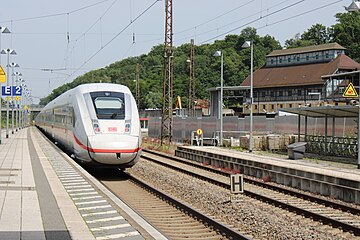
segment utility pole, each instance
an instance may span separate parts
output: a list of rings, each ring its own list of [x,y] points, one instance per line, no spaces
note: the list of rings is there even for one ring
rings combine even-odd
[[[172,114],[173,110],[172,102],[173,94],[173,5],[172,0],[166,0],[165,3],[166,18],[165,21],[165,35],[164,50],[163,79],[163,106],[162,111],[161,134],[161,145],[163,145],[167,137],[169,145],[172,140],[172,132],[173,118]]]
[[[194,62],[195,52],[194,39],[191,39],[190,56],[190,63],[189,90],[189,94],[188,111],[188,115],[191,116],[195,116],[195,69]]]
[[[140,109],[140,64],[137,64],[136,67],[136,101],[138,109]]]

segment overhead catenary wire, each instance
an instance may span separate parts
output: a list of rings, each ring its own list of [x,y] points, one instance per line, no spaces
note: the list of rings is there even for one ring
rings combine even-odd
[[[251,21],[247,23],[232,29],[216,36],[209,39],[205,41],[203,41],[199,44],[203,44],[210,41],[218,38],[219,37],[223,36],[232,32],[239,29],[256,22],[262,19],[262,18],[270,16],[283,11],[299,4],[305,1],[306,0],[301,0],[294,3],[284,7],[278,10],[272,12],[265,15],[261,18],[258,18]]]
[[[66,81],[92,59],[107,46],[112,42],[126,30],[140,18],[148,11],[158,2],[162,0],[155,0],[155,1],[138,15],[137,16],[134,20],[129,23],[117,34],[111,39],[102,47],[99,49],[86,60],[80,67],[70,74],[68,78],[66,78],[64,82]]]
[[[105,2],[109,1],[111,0],[105,0],[92,4],[67,12],[64,12],[51,14],[39,16],[25,18],[8,20],[2,21],[0,21],[0,23],[5,23],[13,21],[14,22],[26,21],[30,20],[34,20],[44,18],[48,18],[52,17],[63,16],[69,14],[75,13],[86,9],[89,8],[96,6]]]
[[[67,50],[65,54],[64,61],[65,67],[66,65],[69,57],[72,54],[75,48],[78,41],[82,38],[84,38],[84,46],[85,44],[85,37],[88,32],[99,22],[101,23],[101,20],[108,12],[114,5],[118,0],[113,0],[113,1],[110,5],[98,19],[85,31],[75,40],[72,48],[69,54],[68,49]],[[101,37],[101,48],[102,46],[102,35]],[[84,58],[86,59],[86,55]],[[84,51],[85,53],[85,50]]]
[[[197,33],[196,36],[199,36],[213,32],[218,32],[220,28],[221,29],[224,28],[239,22],[260,14],[262,16],[258,19],[260,20],[263,19],[262,12],[266,11],[264,10],[260,10],[247,16],[237,20],[221,26],[217,27],[217,28],[205,31],[206,32]],[[293,0],[285,0],[281,2],[276,4],[275,4],[268,8],[266,10],[267,11],[283,4],[284,3],[291,1]],[[178,38],[177,41],[187,40],[193,36],[194,35],[189,35],[187,36],[182,38]],[[197,30],[197,27],[202,24],[200,24],[192,28],[188,28]]]
[[[328,4],[315,8],[301,13],[290,17],[285,18],[281,20],[267,24],[263,26],[256,28],[259,29],[260,29],[273,25],[295,18],[309,13],[314,12],[321,9],[331,6],[335,4],[344,1],[342,0],[339,0],[332,2]]]
[[[257,0],[251,0],[237,7],[230,10],[215,17],[211,19],[197,25],[193,27],[180,31],[175,33],[175,35],[181,34],[181,33],[189,31],[209,23],[224,16],[237,10]]]

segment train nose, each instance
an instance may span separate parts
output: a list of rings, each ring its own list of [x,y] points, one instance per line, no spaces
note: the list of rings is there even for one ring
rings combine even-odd
[[[89,137],[88,142],[88,152],[92,159],[100,163],[107,164],[125,164],[135,160],[137,161],[140,156],[141,150],[139,143],[139,137],[134,136],[112,135],[97,135]]]

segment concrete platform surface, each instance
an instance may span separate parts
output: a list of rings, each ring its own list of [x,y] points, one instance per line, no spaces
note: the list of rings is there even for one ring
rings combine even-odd
[[[2,133],[2,142],[0,146],[0,240],[32,239],[36,240],[47,239],[61,240],[74,239],[84,240],[91,239],[166,239],[116,197],[100,183],[45,139],[35,127],[29,127],[16,132],[7,138]]]

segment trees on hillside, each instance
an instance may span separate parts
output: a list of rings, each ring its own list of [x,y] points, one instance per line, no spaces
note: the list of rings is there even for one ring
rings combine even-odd
[[[224,56],[224,86],[238,86],[250,74],[250,49],[242,48],[243,42],[250,40],[254,43],[254,70],[265,64],[265,56],[275,49],[281,49],[281,45],[274,37],[267,35],[262,37],[258,35],[255,28],[248,27],[242,30],[239,35],[228,35],[222,40],[218,40],[211,44],[205,44],[195,47],[195,79],[196,99],[203,99],[209,98],[209,88],[220,86],[220,59],[213,56],[214,52],[221,50]],[[163,57],[163,45],[158,45],[153,47],[149,53],[121,60],[101,69],[91,71],[77,78],[72,82],[59,87],[48,96],[41,100],[40,104],[45,104],[53,99],[63,92],[80,84],[90,82],[107,82],[123,84],[129,87],[131,91],[135,93],[136,66],[140,64],[140,83],[141,93],[140,108],[162,108]],[[340,13],[336,15],[337,23],[330,27],[326,27],[320,24],[315,24],[302,34],[298,33],[295,37],[286,41],[285,48],[299,47],[332,42],[336,42],[347,48],[347,54],[352,58],[360,62],[360,13]],[[184,44],[174,48],[174,98],[181,96],[183,100],[183,106],[186,107],[189,81],[189,64],[186,60],[190,57],[190,44]]]

